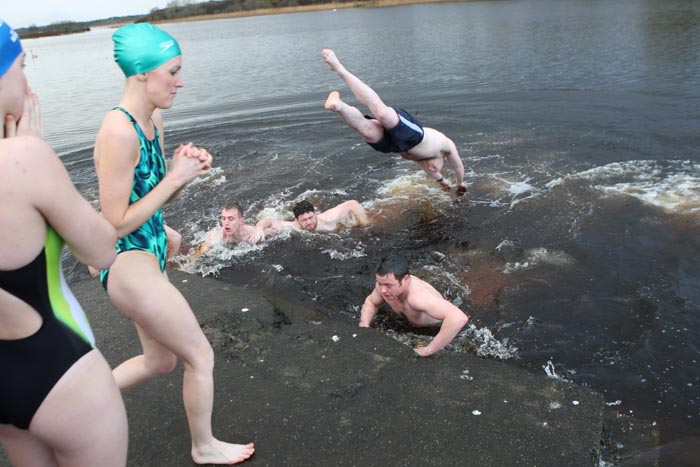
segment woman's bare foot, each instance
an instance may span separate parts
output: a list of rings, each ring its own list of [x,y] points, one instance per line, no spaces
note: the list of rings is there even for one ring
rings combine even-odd
[[[331,71],[338,72],[342,71],[342,66],[339,61],[332,49],[323,49],[322,54],[323,59],[329,66]]]
[[[193,461],[197,464],[229,465],[239,463],[244,461],[251,457],[255,451],[253,442],[246,445],[226,443],[218,440],[213,440],[210,444],[196,448],[193,446],[191,453]]]
[[[325,109],[337,112],[339,111],[342,104],[338,91],[332,91],[329,95],[324,105]]]

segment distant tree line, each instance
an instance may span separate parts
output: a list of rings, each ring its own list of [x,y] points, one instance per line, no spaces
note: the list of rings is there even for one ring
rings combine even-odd
[[[37,37],[55,35],[60,35],[78,33],[89,31],[90,27],[86,23],[74,22],[67,22],[60,22],[45,26],[32,26],[24,28],[18,28],[17,32],[22,39]]]
[[[104,19],[82,22],[78,22],[66,21],[53,23],[45,26],[37,26],[33,25],[25,28],[18,28],[16,31],[22,39],[26,39],[47,36],[64,35],[68,34],[81,33],[90,31],[91,27],[136,21],[141,19],[143,15],[134,15],[136,16],[113,17]]]

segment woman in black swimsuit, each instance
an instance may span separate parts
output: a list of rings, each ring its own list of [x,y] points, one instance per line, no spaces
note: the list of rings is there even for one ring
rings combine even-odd
[[[87,319],[66,284],[61,270],[60,257],[64,240],[78,260],[107,268],[115,259],[116,230],[79,195],[58,157],[41,139],[41,121],[36,96],[29,91],[23,70],[24,56],[19,39],[13,30],[0,20],[0,164],[3,181],[0,185],[0,289],[0,440],[13,465],[21,466],[99,466],[122,467],[126,465],[127,445],[127,423],[124,404],[107,362],[97,349]]]

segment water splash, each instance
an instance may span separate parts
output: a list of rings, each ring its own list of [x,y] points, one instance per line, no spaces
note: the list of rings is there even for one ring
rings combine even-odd
[[[485,327],[479,328],[471,324],[461,332],[460,332],[453,342],[447,347],[453,350],[471,351],[479,356],[495,358],[502,360],[517,358],[517,353],[518,349],[508,343],[507,338],[500,342],[493,334],[491,330]]]
[[[700,212],[700,164],[689,161],[672,161],[635,160],[623,162],[617,162],[597,167],[552,181],[548,186],[555,186],[563,183],[567,180],[574,180],[578,179],[589,180],[595,188],[611,196],[629,196],[670,213],[691,214]]]
[[[553,362],[549,359],[546,364],[542,366],[542,367],[549,378],[554,379],[560,379],[560,377],[556,372],[555,366]]]
[[[234,245],[220,244],[214,244],[205,254],[199,255],[196,248],[192,248],[186,255],[179,255],[170,259],[170,262],[181,270],[188,273],[195,274],[200,274],[204,277],[211,276],[217,277],[220,271],[234,263],[236,259],[241,258],[262,250],[266,248],[268,243],[263,241],[253,245],[246,243],[239,243]],[[206,232],[198,232],[194,239],[199,239],[199,245],[206,235]]]
[[[322,253],[329,255],[330,258],[342,261],[345,261],[350,259],[363,257],[366,256],[364,245],[360,241],[353,249],[349,249],[343,252],[336,249],[326,249],[322,250],[321,249]]]
[[[526,250],[522,261],[509,262],[504,265],[503,270],[503,274],[509,274],[518,271],[532,269],[543,264],[546,265],[560,267],[562,268],[571,266],[576,263],[574,258],[563,251],[555,250],[540,247]]]
[[[420,277],[421,275],[425,276],[425,280],[440,288],[444,296],[452,301],[452,303],[459,307],[471,294],[470,288],[456,275],[441,266],[431,265],[425,265],[416,271],[416,275]],[[429,276],[430,280],[427,279]]]
[[[206,185],[206,188],[213,188],[225,183],[227,180],[222,167],[213,167],[209,173],[209,174],[202,176],[196,178],[186,186],[185,190],[192,189],[201,185]],[[200,187],[195,189],[201,189]]]

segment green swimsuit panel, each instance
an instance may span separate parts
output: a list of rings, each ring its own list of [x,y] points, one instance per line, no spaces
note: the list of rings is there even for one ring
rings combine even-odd
[[[165,176],[165,163],[160,145],[158,128],[154,124],[155,136],[153,140],[148,140],[134,118],[123,108],[115,106],[114,110],[120,110],[127,116],[133,125],[138,135],[141,149],[139,162],[135,169],[132,189],[129,201],[129,205],[133,204],[149,193]],[[164,271],[167,257],[167,238],[164,227],[162,209],[158,209],[145,223],[135,230],[117,241],[116,246],[117,254],[127,251],[136,250],[151,252],[158,260],[162,271]],[[107,280],[109,269],[101,271],[101,280],[103,287],[107,290]]]

